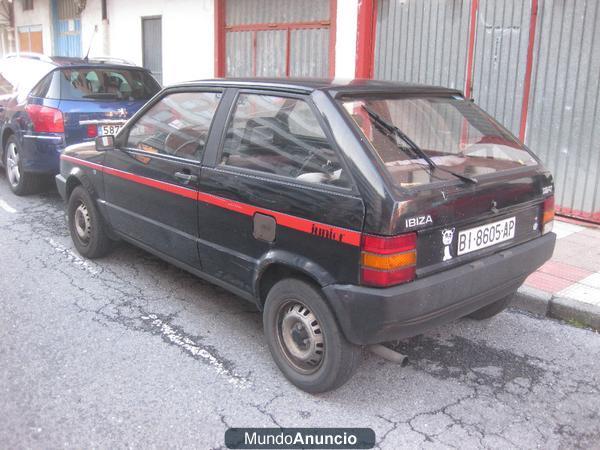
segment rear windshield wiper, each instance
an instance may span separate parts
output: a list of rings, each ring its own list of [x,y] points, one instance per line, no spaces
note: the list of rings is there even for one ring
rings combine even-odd
[[[438,170],[446,172],[465,182],[476,184],[478,180],[469,176],[463,175],[437,165],[418,145],[399,128],[394,125],[389,123],[375,112],[363,104],[362,107],[373,120],[387,131],[395,135],[401,139],[407,144],[414,154],[426,161],[429,166],[432,170]]]

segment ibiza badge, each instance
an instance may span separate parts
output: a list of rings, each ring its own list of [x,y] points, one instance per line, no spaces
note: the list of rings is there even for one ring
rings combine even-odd
[[[453,239],[455,228],[447,229],[442,230],[442,240],[444,247],[443,261],[447,261],[452,259],[451,250],[451,246]]]

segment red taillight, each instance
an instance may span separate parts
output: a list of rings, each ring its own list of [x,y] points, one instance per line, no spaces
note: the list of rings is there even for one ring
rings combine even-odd
[[[96,125],[91,125],[91,124],[87,126],[87,137],[92,138],[96,137],[98,134]]]
[[[33,130],[36,132],[47,132],[60,133],[64,132],[64,124],[62,112],[57,109],[40,105],[30,104],[25,107],[30,117],[33,124]]]
[[[553,227],[553,223],[555,214],[555,205],[554,196],[550,196],[544,200],[542,208],[542,233],[545,234],[551,231]]]
[[[403,235],[391,237],[385,237],[369,235],[363,235],[361,249],[361,284],[379,287],[383,287],[395,285],[411,281],[415,279],[416,253],[416,233],[409,233]]]

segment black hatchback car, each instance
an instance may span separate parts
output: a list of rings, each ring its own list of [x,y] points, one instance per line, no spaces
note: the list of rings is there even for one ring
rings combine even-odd
[[[255,303],[262,310],[267,343],[278,366],[293,384],[311,393],[335,389],[349,379],[360,360],[361,346],[412,336],[434,326],[466,315],[480,320],[501,312],[527,276],[551,257],[556,237],[551,231],[554,213],[552,177],[537,158],[506,130],[456,90],[360,80],[344,84],[313,80],[215,80],[187,83],[165,89],[130,119],[116,137],[100,137],[94,142],[71,146],[61,155],[61,173],[56,177],[59,191],[68,204],[68,223],[74,243],[80,254],[91,258],[104,255],[113,240],[122,238]]]

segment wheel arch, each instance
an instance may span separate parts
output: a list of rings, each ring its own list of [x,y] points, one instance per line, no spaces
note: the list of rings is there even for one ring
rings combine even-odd
[[[334,282],[333,276],[322,267],[314,262],[304,257],[282,250],[274,250],[267,253],[259,262],[255,271],[253,283],[254,294],[258,307],[262,310],[268,293],[272,286],[279,281],[285,278],[300,278],[319,289]]]
[[[98,196],[91,181],[82,170],[78,167],[74,167],[69,173],[66,179],[66,199],[68,200],[73,190],[78,186],[83,186],[88,192],[94,200],[97,200]]]
[[[5,148],[9,138],[14,135],[16,135],[16,132],[11,127],[7,126],[2,130],[0,154],[2,162],[3,163],[4,162]]]

